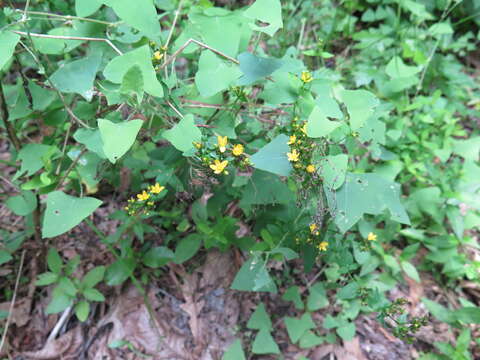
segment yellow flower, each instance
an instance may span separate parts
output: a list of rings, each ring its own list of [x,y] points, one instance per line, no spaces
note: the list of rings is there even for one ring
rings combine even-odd
[[[228,161],[226,160],[220,162],[218,159],[214,159],[214,164],[211,164],[210,167],[214,172],[216,174],[221,174],[225,169],[228,164]]]
[[[161,51],[158,51],[154,52],[154,59],[159,61],[160,60],[163,58],[163,54],[161,53],[159,52]]]
[[[162,191],[163,191],[165,187],[164,186],[160,186],[159,183],[154,184],[156,185],[150,187],[150,192],[154,194],[158,194]]]
[[[147,200],[150,196],[145,190],[141,193],[137,194],[138,201],[142,201]]]
[[[299,155],[300,155],[296,149],[293,149],[292,152],[288,153],[287,154],[288,160],[291,162],[295,162],[299,160]]]
[[[319,251],[326,251],[328,246],[328,242],[324,241],[322,241],[322,242],[318,244],[317,249],[318,247]]]
[[[309,229],[310,227],[310,232],[315,235],[319,235],[318,227],[315,223],[311,223],[313,224],[310,224]]]
[[[153,206],[154,204],[154,202],[152,201],[150,201],[148,202],[147,203],[148,206]]]
[[[193,142],[193,144],[197,149],[201,149],[202,145],[200,142]]]
[[[307,83],[311,82],[314,79],[309,71],[302,71],[301,76],[301,78],[302,82]]]
[[[243,154],[244,150],[244,146],[241,144],[237,144],[235,145],[234,146],[232,152],[234,156],[239,156]]]
[[[375,241],[377,239],[377,235],[371,232],[370,232],[367,237],[367,240],[371,241]]]
[[[311,173],[315,172],[315,166],[311,164],[306,167],[306,171],[309,173]]]
[[[288,145],[292,145],[295,144],[296,140],[296,136],[295,135],[291,135],[293,136],[290,136],[288,143]]]
[[[225,152],[226,151],[226,147],[228,142],[228,140],[227,136],[217,136],[217,140],[219,149],[221,153]]]
[[[306,130],[307,124],[304,124],[300,130],[301,130],[303,134],[307,135],[307,128]]]

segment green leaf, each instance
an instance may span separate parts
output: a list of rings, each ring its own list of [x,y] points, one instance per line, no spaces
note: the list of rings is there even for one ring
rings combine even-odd
[[[111,7],[119,17],[129,25],[143,32],[150,37],[159,37],[161,29],[159,21],[157,18],[157,12],[152,0],[136,0],[133,7],[131,0],[103,0],[103,3]]]
[[[9,31],[1,31],[0,34],[0,72],[13,55],[16,46],[19,40],[20,40],[20,36],[16,34]]]
[[[261,329],[257,335],[252,345],[252,353],[257,354],[280,354],[280,350],[279,350],[278,346],[271,335],[267,329]]]
[[[258,152],[251,156],[250,160],[255,168],[283,176],[288,176],[292,169],[291,165],[286,154],[290,151],[288,144],[288,138],[285,134],[280,134],[269,143],[260,149]]]
[[[39,275],[37,280],[36,283],[37,286],[44,286],[52,284],[56,282],[59,278],[58,274],[53,272],[46,272]]]
[[[260,303],[257,307],[253,314],[251,316],[247,324],[247,328],[252,329],[260,330],[264,329],[268,331],[272,329],[272,323],[269,316],[266,311],[264,303]]]
[[[366,174],[361,174],[347,173],[346,180],[343,186],[335,193],[330,192],[329,189],[325,189],[329,205],[333,209],[335,209],[335,223],[343,234],[350,228],[365,214],[377,215],[388,209],[393,220],[406,224],[410,224],[408,216],[399,198],[400,194],[400,187],[397,183],[391,182],[378,175],[372,173]]]
[[[343,287],[338,291],[336,295],[337,299],[344,300],[350,300],[356,298],[358,294],[359,286],[357,282],[350,282],[350,283]]]
[[[453,323],[455,319],[453,312],[441,305],[433,301],[432,301],[427,298],[422,298],[421,300],[431,314],[440,321],[445,322],[449,324]]]
[[[147,266],[153,268],[157,268],[166,265],[168,262],[173,260],[175,256],[171,250],[164,246],[161,246],[152,248],[146,252],[141,261]]]
[[[300,348],[304,349],[311,348],[319,345],[321,344],[326,340],[322,337],[320,337],[315,334],[311,331],[307,331],[301,336],[299,344]]]
[[[66,232],[79,224],[82,220],[88,216],[103,203],[97,199],[89,197],[78,198],[65,194],[60,191],[54,191],[49,193],[47,199],[47,206],[45,212],[42,229],[42,237],[47,238],[57,236]]]
[[[264,90],[261,94],[260,97],[264,99],[266,103],[274,105],[285,103],[289,104],[294,102],[297,100],[302,83],[300,79],[296,76],[288,72],[278,71],[273,75],[272,74],[273,81],[265,84]]]
[[[288,301],[292,301],[297,309],[299,310],[303,310],[304,308],[304,304],[301,298],[298,286],[291,286],[291,287],[287,289],[282,297],[283,300]]]
[[[55,152],[56,148],[52,146],[41,144],[26,144],[20,151],[18,155],[18,160],[22,161],[21,168],[14,178],[18,178],[22,174],[26,172],[26,176],[31,176],[43,167],[47,159]]]
[[[93,14],[102,6],[103,2],[100,0],[75,0],[75,8],[77,16],[82,17],[87,17]]]
[[[249,25],[253,30],[263,32],[267,34],[272,37],[279,29],[283,27],[282,16],[282,9],[281,4],[279,0],[258,0],[244,12],[244,16],[256,20]],[[267,26],[259,26],[255,23],[259,21],[263,23],[267,23]]]
[[[451,25],[447,22],[440,22],[433,24],[428,30],[428,34],[435,37],[443,35],[449,35],[454,33],[454,31]]]
[[[137,135],[144,122],[139,119],[117,123],[114,123],[109,120],[103,119],[98,119],[98,125],[103,145],[103,150],[110,162],[114,163],[128,151],[135,141]]]
[[[146,92],[153,96],[163,97],[163,88],[159,81],[157,80],[156,73],[151,62],[151,54],[148,45],[145,45],[122,55],[116,57],[107,64],[103,73],[106,79],[117,84],[121,84],[125,75],[132,66],[136,65],[140,68],[143,75],[143,80],[145,92]]]
[[[59,278],[58,285],[56,289],[56,290],[71,297],[75,297],[77,293],[77,289],[72,281],[68,277],[64,276],[63,276]]]
[[[337,334],[343,339],[341,340],[347,341],[352,340],[355,335],[356,331],[356,327],[354,322],[349,322],[344,325],[341,326],[336,329]]]
[[[266,267],[266,263],[254,255],[243,264],[232,283],[231,288],[236,290],[247,291],[256,291],[260,292],[263,291],[276,293],[277,289],[276,285],[268,274]]]
[[[316,328],[316,326],[311,317],[310,313],[304,313],[301,318],[284,317],[284,320],[287,330],[289,336],[292,343],[295,344],[304,334],[308,330]]]
[[[129,258],[120,258],[109,266],[106,271],[105,276],[106,284],[111,286],[120,285],[132,275],[134,270],[137,265],[135,259]]]
[[[55,248],[50,248],[47,254],[47,263],[48,267],[52,272],[56,274],[60,274],[63,266],[63,262],[59,254]]]
[[[82,294],[87,300],[100,302],[104,302],[105,300],[105,298],[101,292],[96,289],[92,288],[88,288],[84,290]]]
[[[167,140],[172,143],[175,148],[185,153],[193,149],[194,147],[193,142],[201,142],[201,132],[195,124],[194,122],[194,118],[192,114],[188,114],[176,125],[172,129],[168,130],[163,133],[163,137]]]
[[[421,71],[422,67],[418,66],[410,66],[406,65],[400,57],[394,56],[389,62],[386,67],[385,72],[389,76],[393,79],[410,77],[415,75]]]
[[[277,247],[273,249],[272,249],[270,253],[273,254],[280,254],[288,261],[295,259],[299,257],[298,253],[289,248],[283,247]]]
[[[247,52],[244,52],[237,57],[240,63],[240,69],[243,75],[238,81],[238,85],[242,86],[251,84],[258,80],[266,77],[273,73],[276,70],[280,68],[283,64],[282,60],[267,58],[262,58]]]
[[[51,301],[47,306],[46,310],[46,314],[53,314],[58,313],[63,311],[67,308],[72,305],[73,301],[68,295],[64,294],[55,294],[57,295],[53,296]]]
[[[173,261],[177,264],[180,264],[188,260],[195,255],[201,246],[201,239],[200,235],[196,234],[190,234],[190,235],[180,240],[175,250],[175,253]]]
[[[20,195],[14,196],[9,198],[6,203],[7,207],[11,210],[17,215],[21,216],[25,216],[31,213],[36,209],[37,205],[37,201],[36,197],[34,193],[30,191],[22,191]]]
[[[323,284],[317,281],[309,290],[309,295],[307,299],[307,309],[310,311],[315,311],[328,306],[329,302]]]
[[[8,262],[13,259],[12,255],[7,251],[3,250],[0,250],[0,265],[2,265]]]
[[[453,317],[460,321],[461,321],[467,324],[480,324],[480,307],[463,307],[463,308],[453,311]]]
[[[80,128],[75,132],[73,136],[76,141],[81,144],[85,145],[87,149],[97,154],[100,158],[105,159],[107,158],[103,150],[103,146],[104,146],[100,132],[98,129],[93,130],[89,129]]]
[[[343,124],[337,121],[333,121],[329,120],[324,112],[319,106],[315,105],[307,120],[307,127],[306,125],[307,136],[314,138],[321,137],[326,137],[337,128]]]
[[[295,196],[285,183],[283,183],[279,177],[271,173],[265,172],[260,170],[256,170],[251,178],[246,185],[239,205],[243,208],[247,208],[252,205],[269,204],[287,204],[294,200]]]
[[[97,71],[98,71],[102,58],[101,54],[97,52],[94,52],[87,57],[67,63],[58,69],[51,75],[50,79],[57,89],[62,92],[69,93],[77,93],[84,97],[87,101],[91,101],[93,94],[93,86]]]
[[[103,266],[97,266],[89,271],[83,278],[81,284],[83,287],[88,288],[92,288],[97,285],[101,280],[102,282],[105,272],[105,267]]]
[[[122,80],[121,86],[119,90],[120,93],[128,95],[135,94],[137,98],[137,102],[139,103],[142,101],[144,90],[144,85],[142,73],[140,68],[138,65],[134,65],[126,72]]]
[[[414,280],[418,283],[422,282],[421,281],[418,273],[417,270],[414,265],[407,261],[401,261],[401,266],[403,270],[410,278]]]
[[[227,89],[234,84],[236,80],[240,77],[242,73],[237,65],[223,59],[209,51],[203,51],[199,59],[198,69],[199,69],[195,76],[195,83],[201,96],[206,97],[212,96],[223,90]]]
[[[87,320],[90,310],[90,305],[87,301],[83,300],[82,300],[75,305],[75,312],[76,316],[80,322],[83,322]]]
[[[222,360],[246,360],[245,354],[242,348],[242,345],[240,339],[235,339],[232,344],[228,347],[223,355]]]
[[[350,116],[350,128],[355,131],[362,127],[367,119],[373,114],[375,107],[379,106],[379,101],[377,97],[369,91],[363,90],[344,90],[340,92],[340,97],[341,101],[345,104],[348,112]]]
[[[324,183],[331,189],[335,190],[342,186],[345,180],[346,172],[348,164],[348,156],[345,154],[340,154],[338,155],[331,155],[322,157],[318,166],[319,172],[324,180]]]

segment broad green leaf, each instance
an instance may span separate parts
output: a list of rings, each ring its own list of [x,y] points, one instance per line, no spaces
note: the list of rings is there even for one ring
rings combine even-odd
[[[75,0],[75,8],[77,16],[82,17],[87,17],[93,14],[102,6],[103,2],[100,0]]]
[[[51,301],[47,306],[46,310],[44,311],[48,314],[53,314],[58,313],[63,311],[67,308],[73,303],[73,299],[67,295],[65,294],[55,294],[57,295],[53,296]]]
[[[143,32],[150,37],[159,37],[161,29],[159,21],[157,18],[157,12],[152,0],[135,0],[134,4],[129,0],[103,0],[103,3],[111,7],[119,17],[129,25]]]
[[[264,99],[266,103],[274,105],[285,103],[292,103],[297,100],[302,83],[300,79],[296,76],[288,72],[281,71],[277,71],[272,77],[273,81],[265,84],[264,90],[261,94],[260,97]]]
[[[87,300],[94,301],[102,302],[105,301],[105,298],[101,292],[93,288],[88,288],[83,291],[83,295]]]
[[[295,259],[299,257],[298,253],[297,253],[291,249],[286,247],[277,247],[273,249],[272,249],[270,253],[273,254],[280,254],[288,261]]]
[[[88,302],[84,300],[82,300],[75,305],[75,314],[79,321],[83,322],[87,320],[90,310],[90,306]]]
[[[42,236],[45,238],[54,237],[64,233],[71,229],[77,225],[99,207],[102,202],[97,199],[88,197],[78,198],[68,195],[60,191],[54,191],[49,193],[47,199],[47,206],[45,212],[42,229]]]
[[[339,188],[344,183],[348,164],[348,156],[345,154],[341,154],[337,155],[333,155],[322,157],[318,167],[319,168],[319,172],[324,180],[325,185],[335,190]]]
[[[353,281],[344,286],[338,291],[336,295],[337,299],[344,300],[350,300],[355,298],[358,294],[359,286],[357,282]]]
[[[93,84],[101,62],[101,53],[92,53],[87,57],[67,63],[58,69],[51,75],[50,79],[57,89],[62,92],[69,93],[76,93],[82,95],[87,101],[91,101],[93,94]]]
[[[33,37],[32,39],[37,51],[46,54],[59,55],[65,53],[67,53],[71,51],[82,44],[85,40],[64,40],[56,38],[43,38]],[[48,35],[56,36],[79,37],[88,37],[92,35],[92,24],[87,24],[76,21],[74,21],[72,26],[63,26],[52,29],[47,32]]]
[[[86,288],[92,288],[98,284],[99,282],[103,280],[104,275],[105,271],[105,267],[103,266],[97,266],[89,271],[83,278],[81,282],[81,285]]]
[[[105,281],[107,285],[111,286],[120,285],[132,275],[135,268],[137,264],[135,259],[129,258],[120,258],[110,265],[107,269],[105,275]]]
[[[339,190],[334,193],[325,188],[329,205],[335,212],[335,223],[343,234],[366,214],[378,215],[387,209],[390,213],[390,217],[394,220],[404,224],[410,224],[408,216],[403,206],[400,201],[400,187],[397,183],[391,182],[378,175],[372,173],[368,174],[361,174],[347,173],[345,184]]]
[[[365,122],[373,113],[375,108],[379,105],[379,101],[377,97],[369,91],[363,90],[344,90],[340,92],[340,100],[345,104],[350,117],[349,119],[351,130],[356,131],[363,126]]]
[[[195,124],[194,122],[194,118],[192,114],[188,114],[176,125],[172,129],[168,130],[163,133],[163,137],[167,140],[172,143],[175,148],[185,153],[194,148],[193,142],[201,142],[201,132]]]
[[[279,0],[257,0],[254,4],[247,9],[244,13],[245,16],[254,20],[250,25],[253,30],[263,32],[267,34],[272,37],[279,29],[283,27],[282,14],[282,8],[281,4]],[[265,26],[259,26],[254,22],[259,21],[268,24]]]
[[[319,345],[321,344],[326,340],[322,337],[320,337],[313,333],[313,332],[309,330],[304,333],[300,339],[299,344],[300,348],[304,349],[311,348]]]
[[[336,329],[337,334],[343,339],[341,340],[347,341],[352,340],[355,335],[356,329],[355,323],[351,322],[346,323],[346,324],[341,326]]]
[[[291,287],[287,289],[282,297],[283,300],[288,301],[292,301],[297,309],[299,310],[303,310],[304,308],[304,304],[301,298],[298,286],[291,286]]]
[[[15,85],[4,85],[5,96],[8,107],[9,112],[8,121],[12,121],[23,118],[29,116],[32,112],[31,106],[26,94],[21,78],[20,77]]]
[[[8,252],[4,250],[0,250],[0,265],[2,265],[8,262],[13,259],[12,255]]]
[[[226,60],[209,51],[203,51],[200,57],[198,67],[198,71],[195,76],[195,83],[201,96],[208,97],[215,95],[219,92],[229,88],[242,74],[237,65]]]
[[[455,318],[452,311],[437,303],[428,299],[429,298],[422,298],[421,300],[431,314],[440,321],[445,322],[449,324],[452,324],[455,320]]]
[[[128,151],[135,141],[136,137],[142,126],[143,121],[139,119],[117,123],[114,123],[109,120],[103,119],[98,119],[98,126],[101,136],[103,144],[103,150],[110,162],[114,163]]]
[[[410,12],[421,19],[426,20],[430,20],[435,18],[426,10],[425,4],[417,2],[413,0],[397,0],[398,3],[406,10]]]
[[[453,152],[458,155],[463,157],[465,160],[475,162],[479,160],[480,148],[480,136],[476,136],[468,139],[464,139],[454,140],[454,147]]]
[[[235,290],[246,291],[271,292],[276,293],[277,289],[276,285],[268,275],[266,268],[266,263],[261,259],[255,256],[252,256],[243,264],[232,283],[231,288]]]
[[[246,360],[245,354],[242,348],[242,345],[240,339],[235,339],[233,343],[228,347],[223,355],[222,360]]]
[[[422,282],[421,281],[418,273],[417,270],[414,265],[407,261],[401,261],[401,266],[403,270],[410,278],[414,280],[418,283]]]
[[[464,307],[453,311],[453,317],[454,317],[458,320],[463,322],[467,324],[480,324],[480,307],[476,307],[470,306],[472,307]]]
[[[147,266],[153,268],[157,268],[166,265],[168,262],[173,260],[175,256],[171,250],[164,246],[161,246],[152,248],[146,252],[141,261]]]
[[[319,106],[315,106],[309,116],[307,122],[306,131],[307,129],[307,136],[314,138],[327,136],[341,125],[343,123],[336,121],[332,121],[327,118],[327,116]]]
[[[14,196],[9,198],[6,203],[7,207],[11,210],[17,215],[21,216],[25,216],[31,213],[36,209],[37,205],[37,201],[36,197],[34,193],[30,191],[22,191],[20,195]]]
[[[389,76],[393,79],[400,78],[407,78],[415,75],[421,71],[421,66],[410,66],[406,65],[400,57],[394,56],[389,62],[386,67],[385,72]]]
[[[280,178],[272,173],[256,170],[251,178],[245,187],[240,203],[240,207],[247,207],[251,205],[270,204],[274,204],[278,203],[283,204],[287,204],[295,199],[294,193],[290,190],[286,184],[282,182]]]
[[[294,345],[303,336],[306,331],[312,329],[317,328],[311,317],[310,313],[304,313],[301,318],[285,317],[284,320],[290,340]]]
[[[251,156],[250,160],[255,168],[283,176],[288,176],[292,168],[290,163],[286,154],[290,151],[288,144],[288,138],[285,134],[280,134],[269,143],[259,150],[258,152]]]
[[[237,57],[240,63],[240,69],[243,75],[238,81],[238,85],[249,85],[260,79],[267,77],[282,66],[283,62],[277,59],[265,58],[259,57],[253,54],[248,52],[244,52]]]
[[[52,272],[56,274],[60,274],[63,266],[63,262],[59,254],[55,248],[50,248],[47,254],[47,263],[48,267]]]
[[[175,250],[175,255],[173,261],[178,264],[180,264],[188,260],[194,256],[199,249],[201,245],[201,239],[200,235],[196,234],[190,234],[190,235],[180,240]]]
[[[19,40],[20,40],[20,36],[16,34],[9,31],[0,31],[0,72],[13,55],[16,46]]]
[[[280,350],[279,350],[278,346],[271,335],[267,329],[261,329],[256,336],[254,341],[252,345],[252,353],[257,354],[280,354]]]
[[[97,154],[100,158],[105,159],[107,158],[103,150],[104,145],[102,139],[100,131],[97,129],[94,130],[81,128],[75,132],[73,136],[75,140],[79,143],[84,145],[89,150]]]
[[[57,282],[59,277],[58,274],[51,272],[46,272],[39,275],[37,280],[36,283],[37,286],[46,286],[54,283]]]
[[[134,65],[126,72],[123,78],[121,86],[119,92],[123,94],[130,95],[135,94],[137,98],[137,102],[141,102],[143,97],[144,91],[144,85],[142,73],[140,68],[138,65]]]
[[[56,148],[52,146],[41,144],[26,144],[20,151],[18,155],[18,160],[22,161],[21,167],[18,173],[15,175],[14,180],[24,173],[26,172],[26,176],[30,176],[34,174],[43,167],[45,162],[56,150]]]
[[[157,79],[157,77],[151,61],[151,54],[148,45],[144,45],[123,55],[113,58],[107,65],[103,73],[106,79],[117,84],[121,84],[125,75],[132,66],[136,65],[140,68],[143,75],[143,80],[145,92],[146,92],[153,96],[163,97],[163,87]]]
[[[44,111],[55,99],[57,95],[54,91],[48,90],[38,85],[35,81],[30,80],[28,86],[33,100],[33,104],[32,109],[38,111]]]
[[[315,311],[325,307],[329,304],[325,289],[322,283],[316,282],[309,290],[309,295],[307,299],[307,309],[310,311]]]
[[[253,314],[251,316],[247,324],[247,328],[252,329],[260,330],[264,329],[270,331],[272,328],[272,323],[270,317],[267,313],[265,307],[264,303],[260,303],[257,307]]]
[[[447,22],[440,22],[433,24],[428,30],[428,34],[432,36],[434,36],[449,35],[454,33],[454,31],[451,25]]]

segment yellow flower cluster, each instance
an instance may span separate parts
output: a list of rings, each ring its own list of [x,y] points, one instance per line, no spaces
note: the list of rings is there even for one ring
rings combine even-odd
[[[291,151],[286,154],[289,161],[293,163],[295,168],[300,169],[304,169],[307,173],[311,174],[315,173],[316,169],[314,165],[309,163],[305,161],[306,159],[302,158],[302,152],[307,155],[310,151],[310,147],[315,145],[314,144],[308,145],[308,140],[306,132],[306,123],[300,126],[297,122],[299,118],[295,117],[292,122],[294,134],[289,136],[289,141],[286,143],[291,147]]]
[[[304,83],[308,83],[312,81],[313,79],[313,78],[312,74],[308,71],[302,71],[301,76],[301,81]]]
[[[127,200],[128,204],[124,209],[130,215],[134,215],[138,214],[142,210],[147,216],[149,213],[149,208],[153,207],[155,202],[155,196],[161,193],[166,187],[160,185],[159,183],[155,183],[155,185],[149,186],[148,190],[143,190],[134,197]],[[146,201],[150,199],[150,201]],[[144,208],[146,205],[146,209]]]

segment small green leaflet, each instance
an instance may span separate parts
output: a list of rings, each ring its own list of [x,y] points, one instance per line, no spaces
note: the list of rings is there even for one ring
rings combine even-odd
[[[335,190],[339,188],[344,182],[348,163],[348,156],[345,154],[340,154],[338,155],[332,155],[326,156],[321,158],[318,168],[320,173],[324,180],[324,183],[329,187]]]
[[[74,133],[73,138],[79,143],[85,145],[87,149],[97,154],[101,158],[105,160],[106,156],[103,150],[103,143],[101,135],[99,129],[93,129],[95,130],[90,129],[80,128]]]
[[[252,19],[256,21],[260,21],[264,23],[268,23],[268,26],[258,26],[253,22],[249,25],[253,30],[263,32],[267,34],[272,37],[279,29],[283,27],[282,15],[281,10],[282,10],[280,0],[257,0],[254,4],[247,9],[244,13],[245,16]]]
[[[410,224],[408,216],[403,206],[400,201],[400,187],[397,183],[389,181],[378,175],[372,173],[366,174],[361,174],[347,173],[345,184],[339,190],[334,193],[330,191],[327,187],[324,187],[327,197],[329,205],[334,210],[335,214],[334,218],[336,224],[342,233],[344,233],[366,214],[377,215],[388,209],[392,219],[401,223]]]
[[[93,94],[93,85],[102,57],[100,53],[91,53],[88,57],[68,63],[61,67],[53,73],[50,79],[57,89],[63,92],[70,93],[77,93],[84,97],[87,101],[91,101]]]
[[[206,97],[212,96],[234,84],[234,83],[242,74],[237,65],[226,61],[210,51],[203,51],[200,57],[198,67],[199,69],[195,76],[195,83],[199,91],[201,96]]]
[[[311,317],[310,313],[304,313],[301,318],[285,317],[284,320],[287,330],[290,339],[293,344],[297,343],[305,332],[311,329],[315,329],[316,326]]]
[[[252,352],[255,354],[280,354],[280,350],[279,350],[278,346],[271,335],[267,329],[261,329],[258,333],[252,345]]]
[[[135,94],[137,98],[137,102],[140,103],[142,100],[144,92],[144,85],[142,73],[140,67],[137,65],[133,65],[125,74],[122,80],[121,86],[119,92],[128,96],[129,95]]]
[[[276,285],[269,275],[266,269],[266,265],[265,261],[257,256],[253,256],[245,262],[237,274],[231,286],[231,289],[245,291],[254,291],[263,292],[263,291],[276,293],[277,289]]]
[[[7,207],[11,210],[17,215],[21,216],[25,216],[31,213],[36,209],[37,205],[37,200],[34,193],[30,191],[24,191],[19,195],[10,197],[6,203]]]
[[[144,121],[138,119],[119,123],[114,123],[109,120],[103,119],[98,119],[98,125],[103,143],[103,150],[110,162],[114,163],[129,150],[133,144],[140,129]]]
[[[75,0],[75,8],[77,16],[82,17],[87,17],[91,15],[97,11],[102,5],[104,3],[100,0]]]
[[[281,67],[283,64],[282,60],[267,58],[262,58],[248,52],[244,52],[237,57],[240,63],[240,69],[243,75],[238,81],[238,85],[242,86],[245,85],[249,85],[260,79],[264,78],[268,76]]]
[[[20,38],[20,36],[14,33],[7,31],[2,31],[0,34],[0,72],[6,64],[10,59]]]
[[[201,132],[195,124],[194,122],[194,118],[192,114],[188,114],[175,126],[171,129],[164,132],[163,137],[167,140],[172,143],[172,145],[180,151],[185,153],[194,148],[193,142],[201,142]]]
[[[292,169],[291,165],[286,154],[290,151],[288,144],[288,138],[285,134],[280,134],[251,157],[251,162],[255,168],[283,176],[288,176]]]
[[[374,108],[379,105],[379,101],[377,97],[369,91],[363,90],[344,90],[340,92],[340,99],[346,106],[348,112],[350,116],[350,126],[352,131],[356,131],[363,126],[366,120],[373,114]]]
[[[242,346],[240,339],[235,339],[233,343],[227,348],[222,358],[222,360],[244,360],[246,359]]]
[[[31,176],[43,167],[46,160],[52,156],[52,155],[57,149],[56,147],[43,144],[26,144],[20,151],[18,155],[18,160],[22,160],[22,164],[20,169],[15,175],[13,179],[14,181],[19,177],[26,172],[26,176]]]
[[[100,200],[91,197],[77,198],[66,194],[60,191],[54,191],[49,193],[47,199],[47,205],[43,222],[42,231],[42,237],[47,238],[54,237],[64,233],[76,226],[85,218],[95,211],[102,203]]]
[[[129,25],[143,32],[150,37],[158,37],[160,34],[160,24],[157,18],[157,12],[152,0],[135,0],[134,4],[131,0],[103,0],[103,3],[111,7],[119,17]]]
[[[247,328],[252,329],[260,330],[263,329],[270,331],[272,328],[272,323],[270,317],[267,312],[264,304],[260,303],[257,307],[256,309],[251,316],[247,324]]]
[[[151,62],[151,55],[148,45],[144,45],[123,55],[113,58],[107,65],[103,73],[106,79],[117,84],[121,84],[125,75],[133,65],[138,65],[143,75],[143,79],[145,92],[149,93],[151,95],[159,97],[163,97],[163,87],[157,79],[155,71]]]
[[[332,121],[328,119],[326,115],[320,107],[316,105],[313,109],[308,118],[306,130],[307,130],[307,136],[314,138],[327,136],[341,125],[343,123],[336,121]]]

